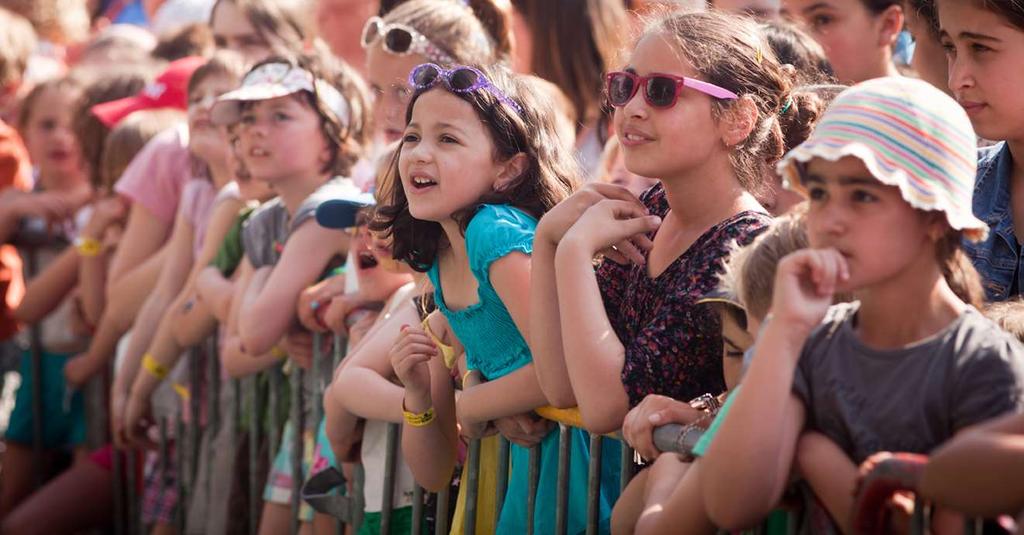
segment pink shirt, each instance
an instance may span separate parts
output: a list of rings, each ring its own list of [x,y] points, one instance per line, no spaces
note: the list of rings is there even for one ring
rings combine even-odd
[[[142,205],[159,219],[169,225],[173,224],[183,188],[192,176],[191,158],[188,148],[188,130],[185,122],[155,135],[135,157],[115,185],[115,191]]]

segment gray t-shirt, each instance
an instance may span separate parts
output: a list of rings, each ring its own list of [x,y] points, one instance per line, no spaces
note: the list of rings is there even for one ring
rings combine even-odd
[[[944,330],[909,347],[895,350],[876,350],[865,345],[854,332],[858,303],[834,305],[823,323],[813,332],[804,346],[794,379],[793,390],[807,408],[807,426],[829,436],[857,465],[876,452],[891,451],[926,454],[963,428],[1021,408],[1024,382],[1024,346],[973,308],[969,308]]]
[[[350,179],[338,177],[326,182],[305,199],[290,219],[285,206],[279,197],[273,199],[263,204],[255,210],[243,227],[242,238],[246,256],[255,268],[275,265],[279,259],[284,244],[292,232],[315,215],[316,208],[323,202],[331,199],[357,197],[361,192]]]

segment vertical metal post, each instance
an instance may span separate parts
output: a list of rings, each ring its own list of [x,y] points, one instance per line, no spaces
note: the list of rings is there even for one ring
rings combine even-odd
[[[450,526],[449,521],[450,491],[450,487],[446,485],[437,494],[435,531],[435,535],[448,535]]]
[[[250,535],[257,535],[261,512],[261,493],[262,487],[259,475],[258,465],[260,430],[260,410],[258,380],[258,374],[245,378],[244,383],[249,391],[248,399],[249,407],[249,454],[248,458],[249,468],[249,529]]]
[[[529,448],[528,476],[527,515],[527,535],[533,535],[537,504],[536,497],[539,479],[540,463],[540,445]]]
[[[125,535],[125,520],[127,515],[125,509],[125,488],[124,484],[125,480],[125,476],[124,463],[121,457],[122,451],[115,448],[111,450],[112,458],[113,486],[113,525],[114,535]]]
[[[587,503],[587,516],[586,531],[587,535],[597,535],[598,529],[600,512],[602,449],[603,444],[601,435],[597,434],[590,434],[590,460],[588,480]]]
[[[354,532],[358,532],[362,525],[364,517],[365,507],[364,489],[365,481],[365,472],[361,464],[355,464],[353,467],[353,494],[352,529]]]
[[[983,520],[976,518],[966,518],[965,521],[964,535],[981,535],[983,532]]]
[[[186,459],[188,446],[184,437],[186,432],[182,414],[178,411],[175,423],[175,447],[176,465],[177,505],[175,511],[175,522],[179,529],[179,533],[184,531],[185,519],[185,508],[188,501],[188,488],[185,480],[187,472],[186,464],[188,459]]]
[[[320,422],[323,416],[323,406],[322,401],[324,389],[323,365],[324,357],[322,350],[323,337],[321,333],[313,333],[313,345],[312,368],[310,373],[312,384],[312,391],[313,399],[308,400],[311,405],[311,412],[312,418],[311,427],[316,429]]]
[[[465,476],[462,480],[463,484],[467,485],[463,531],[465,535],[475,535],[479,493],[481,446],[481,439],[475,439],[470,441],[466,463]]]
[[[139,498],[138,469],[137,465],[139,461],[138,452],[132,449],[125,450],[126,455],[125,460],[125,475],[127,491],[126,494],[126,511],[127,515],[125,532],[129,535],[139,533]]]
[[[268,425],[267,427],[269,466],[272,466],[281,444],[283,426],[280,420],[282,399],[283,374],[280,366],[274,366],[264,372],[268,382]]]
[[[396,476],[398,460],[398,450],[400,442],[400,435],[401,429],[399,424],[391,423],[387,425],[386,434],[385,470],[384,474],[380,532],[384,535],[390,534],[392,512],[394,508],[394,494],[396,483]]]
[[[495,519],[500,518],[501,511],[506,497],[508,483],[510,443],[505,437],[499,435],[498,462],[496,482],[497,489]]]
[[[629,483],[635,475],[635,466],[633,461],[634,455],[634,450],[627,445],[625,441],[621,441],[621,469],[620,492],[624,492]]]
[[[345,346],[342,337],[335,335],[333,336],[332,353],[332,365],[331,367],[333,375],[333,370],[336,370],[344,356]],[[345,526],[341,519],[334,519],[334,530],[336,535],[345,535]],[[339,471],[341,468],[341,463],[339,460]]]
[[[424,489],[418,485],[414,485],[413,495],[411,531],[411,535],[420,535],[423,530],[424,502]]]
[[[914,510],[911,522],[911,535],[924,535],[926,532],[927,526],[925,510],[925,503],[921,497],[917,497],[915,500]]]
[[[291,510],[290,535],[297,535],[301,527],[299,515],[301,504],[300,490],[303,479],[303,463],[305,436],[305,427],[303,419],[303,393],[305,374],[301,368],[296,367],[292,369],[291,382],[291,421],[294,432],[291,448],[291,467],[293,487],[290,494]]]
[[[31,377],[27,378],[31,385],[32,433],[34,483],[36,488],[42,487],[43,481],[43,421],[44,415],[42,395],[43,390],[42,377],[42,361],[43,357],[41,323],[37,322],[30,326],[30,350],[31,356],[30,369]],[[38,271],[38,251],[35,246],[29,245],[27,257],[28,279],[34,278]],[[23,382],[27,379],[22,377]]]
[[[189,398],[190,420],[188,427],[186,461],[184,465],[179,468],[185,475],[184,487],[186,491],[187,497],[191,497],[195,489],[197,478],[197,468],[199,464],[201,427],[200,426],[201,415],[202,381],[204,370],[201,365],[200,348],[192,348],[188,354]],[[181,507],[187,506],[186,496],[179,496]],[[179,446],[184,444],[179,438]]]
[[[555,531],[557,535],[565,535],[567,528],[569,481],[570,453],[570,428],[564,424],[559,423],[559,430],[556,499]]]

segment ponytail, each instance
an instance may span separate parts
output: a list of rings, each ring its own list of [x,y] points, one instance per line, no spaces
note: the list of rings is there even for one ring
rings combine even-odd
[[[509,13],[497,5],[494,0],[469,0],[467,4],[488,34],[493,44],[495,56],[498,61],[505,62],[509,60],[512,51],[511,24]]]
[[[947,284],[962,301],[978,309],[983,308],[985,301],[985,295],[980,276],[967,256],[961,248],[962,236],[961,231],[951,231],[936,244],[936,256]]]

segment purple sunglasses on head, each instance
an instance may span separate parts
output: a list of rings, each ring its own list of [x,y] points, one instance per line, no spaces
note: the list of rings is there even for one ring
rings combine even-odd
[[[523,111],[519,105],[498,88],[491,83],[482,72],[472,67],[466,66],[457,66],[447,70],[435,64],[427,63],[416,66],[409,74],[409,85],[418,90],[428,89],[442,81],[450,91],[458,93],[467,93],[482,89],[486,90],[521,115]]]

